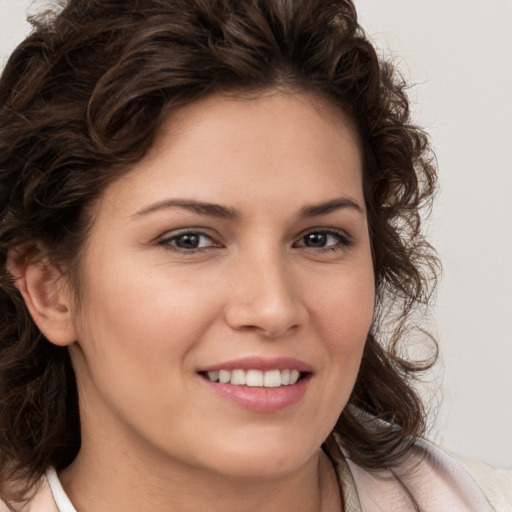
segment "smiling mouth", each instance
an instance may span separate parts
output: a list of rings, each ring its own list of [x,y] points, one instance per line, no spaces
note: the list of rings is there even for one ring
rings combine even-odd
[[[222,370],[216,371],[200,372],[200,375],[211,382],[222,384],[229,384],[237,386],[272,388],[295,385],[299,381],[306,376],[307,372],[301,372],[296,369],[273,370],[265,371],[254,369],[245,370],[241,369],[235,369],[233,370]]]

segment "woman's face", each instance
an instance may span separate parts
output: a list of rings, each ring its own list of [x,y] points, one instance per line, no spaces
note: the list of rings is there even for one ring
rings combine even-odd
[[[309,95],[277,93],[248,101],[215,95],[186,107],[169,118],[152,150],[133,169],[108,187],[96,205],[93,228],[87,241],[81,271],[81,305],[74,318],[77,341],[70,347],[80,389],[84,453],[95,450],[104,457],[136,457],[238,476],[278,475],[294,471],[310,460],[332,429],[353,388],[374,308],[374,280],[362,185],[362,165],[359,144],[352,123],[324,101]]]

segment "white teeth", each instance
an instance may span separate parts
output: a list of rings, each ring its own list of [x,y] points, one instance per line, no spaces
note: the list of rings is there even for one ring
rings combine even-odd
[[[231,378],[231,372],[227,370],[220,370],[219,373],[219,382],[222,383],[226,383],[230,382]]]
[[[236,385],[245,385],[246,383],[246,376],[244,371],[242,370],[233,370],[232,373],[230,383]]]
[[[274,371],[268,371],[264,373],[263,379],[263,383],[264,387],[278,387],[282,385],[281,371],[277,370],[272,370]]]
[[[246,382],[247,386],[254,387],[262,387],[264,379],[263,378],[263,372],[259,370],[248,370],[246,374]]]
[[[210,371],[212,372],[208,372],[207,371],[209,380],[216,382],[215,381],[219,380],[219,372],[217,371]]]
[[[300,376],[300,372],[296,369],[272,370],[264,372],[260,370],[252,369],[246,371],[241,369],[236,369],[231,371],[227,370],[213,371],[207,372],[207,376],[210,381],[217,382],[224,384],[229,383],[233,385],[245,385],[251,387],[261,387],[274,388],[296,384]]]

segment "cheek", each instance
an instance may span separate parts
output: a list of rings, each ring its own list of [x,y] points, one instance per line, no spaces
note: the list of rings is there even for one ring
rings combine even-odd
[[[347,400],[357,377],[364,347],[373,319],[375,295],[373,273],[369,265],[365,271],[351,273],[347,273],[345,278],[338,279],[335,286],[324,288],[323,292],[311,297],[312,324],[315,328],[328,355],[327,365],[330,384],[325,387],[331,389],[336,396],[330,399],[339,402],[340,413]]]
[[[94,338],[108,341],[110,349],[114,348],[116,342],[122,345],[124,350],[142,348],[148,353],[150,348],[167,347],[175,353],[188,346],[200,335],[205,321],[215,315],[215,304],[210,296],[213,292],[211,287],[201,286],[201,282],[187,282],[187,278],[180,278],[163,270],[144,273],[139,271],[126,274],[122,272],[113,272],[95,276],[88,291],[84,317],[86,328],[90,329]]]
[[[84,396],[101,410],[104,403],[124,418],[132,417],[132,421],[140,421],[132,416],[132,409],[143,408],[149,417],[157,418],[166,411],[183,410],[182,396],[186,394],[187,377],[194,368],[194,353],[199,349],[205,333],[219,317],[217,288],[206,280],[197,280],[192,283],[186,275],[178,277],[162,268],[145,273],[139,268],[137,272],[116,272],[104,266],[102,271],[89,276],[87,289],[78,327],[80,351],[75,351],[75,363],[77,374]]]
[[[325,439],[331,431],[349,400],[358,374],[364,348],[373,317],[374,307],[374,295],[373,274],[369,266],[370,270],[356,273],[346,272],[343,277],[332,275],[330,281],[326,281],[323,288],[321,280],[316,280],[317,286],[314,293],[310,293],[309,298],[310,325],[312,330],[312,337],[316,342],[316,346],[323,351],[325,356],[318,373],[318,386],[321,391],[318,395],[315,414],[323,420],[315,424],[311,422],[309,428],[315,431],[316,438]]]
[[[189,371],[194,358],[187,357],[198,344],[216,314],[211,288],[201,287],[196,282],[193,286],[175,279],[171,281],[163,278],[161,273],[158,281],[153,274],[144,275],[140,272],[128,279],[114,273],[102,271],[88,280],[89,285],[85,294],[78,327],[80,351],[75,351],[74,362],[83,397],[89,404],[89,411],[96,416],[103,414],[105,405],[125,422],[139,423],[143,429],[143,417],[155,418],[155,427],[167,424],[162,417],[166,414],[176,414],[186,407],[181,398],[186,394],[184,375]]]
[[[338,277],[334,276],[330,279],[326,279],[323,287],[316,287],[316,293],[310,295],[311,310],[314,317],[314,321],[321,329],[327,342],[341,349],[350,350],[352,345],[357,346],[364,342],[371,325],[373,318],[375,302],[375,292],[372,267],[368,265],[357,271],[348,271]]]

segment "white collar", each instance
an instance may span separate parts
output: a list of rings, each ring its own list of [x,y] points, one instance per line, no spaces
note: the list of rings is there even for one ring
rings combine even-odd
[[[64,490],[56,472],[54,468],[49,468],[46,472],[46,476],[55,502],[57,506],[59,512],[77,512],[73,505],[66,494]]]

